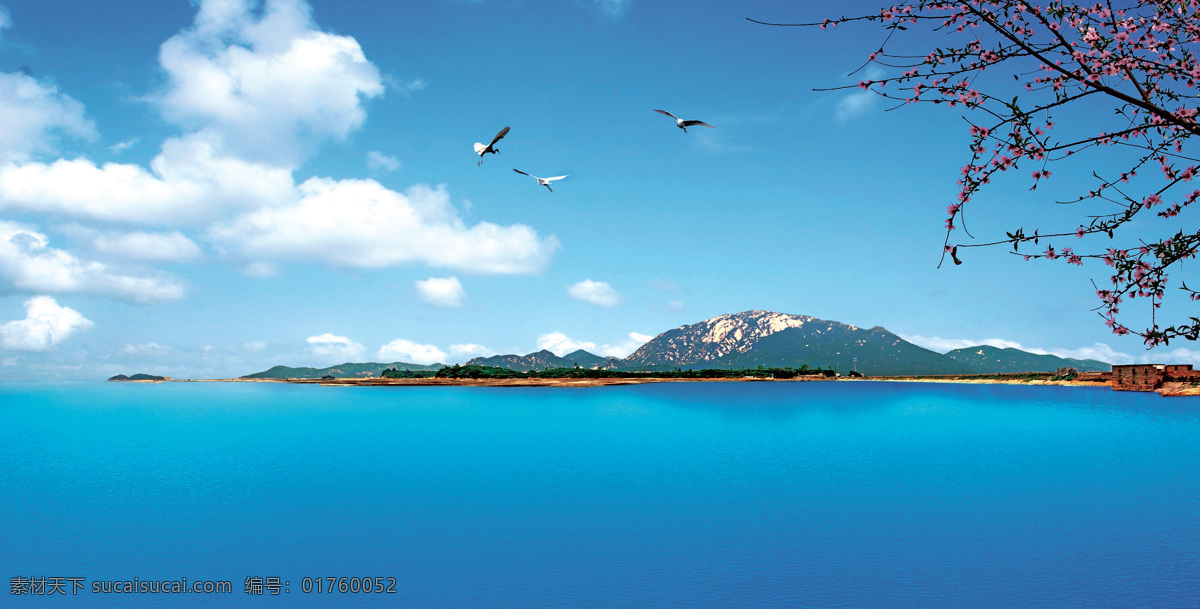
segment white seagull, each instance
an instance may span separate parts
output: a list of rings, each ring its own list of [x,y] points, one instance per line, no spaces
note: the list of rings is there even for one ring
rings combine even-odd
[[[699,120],[686,120],[680,119],[671,113],[663,110],[655,109],[654,111],[670,117],[676,121],[676,125],[686,133],[687,127],[696,125],[714,128],[713,126]]]
[[[569,176],[566,175],[546,178],[540,178],[514,168],[513,171],[520,174],[532,177],[536,180],[539,185],[545,186],[550,192],[554,192],[550,186],[550,182],[557,181]]]
[[[485,146],[484,144],[477,142],[474,145],[474,151],[481,157],[478,165],[482,165],[483,156],[488,153],[494,154],[498,153],[498,149],[494,147],[497,142],[506,136],[510,129],[510,127],[506,126],[496,135],[490,143]]]

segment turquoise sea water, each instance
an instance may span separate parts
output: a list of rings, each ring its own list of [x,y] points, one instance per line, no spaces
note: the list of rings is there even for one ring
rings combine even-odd
[[[687,383],[577,389],[523,388],[346,388],[246,383],[97,384],[66,386],[0,385],[0,570],[4,607],[275,607],[380,606],[421,608],[562,607],[853,607],[876,608],[1200,607],[1200,400],[1075,388],[883,383]],[[91,591],[93,583],[134,580],[230,580],[230,594],[105,594]],[[10,594],[19,578],[82,578],[83,591],[54,597]],[[393,594],[326,592],[325,578],[394,578]],[[246,579],[279,577],[279,596],[245,594]],[[323,578],[319,593],[303,591],[304,578]]]

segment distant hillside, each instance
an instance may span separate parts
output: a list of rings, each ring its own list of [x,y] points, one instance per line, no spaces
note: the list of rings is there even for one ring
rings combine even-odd
[[[522,372],[566,368],[635,371],[721,369],[802,368],[836,370],[844,375],[854,370],[868,376],[1051,372],[1067,366],[1082,371],[1108,371],[1111,365],[1095,360],[1080,360],[987,346],[955,350],[943,355],[908,342],[880,326],[868,329],[813,317],[755,310],[719,316],[661,333],[624,359],[597,356],[582,349],[560,357],[546,349],[525,355],[508,354],[473,358],[463,366],[495,367]],[[323,369],[279,366],[241,378],[345,378],[378,377],[383,370],[436,371],[445,368],[444,364],[423,365],[400,363],[348,363]]]
[[[977,372],[989,374],[1001,373],[1038,372],[1050,372],[1065,367],[1073,367],[1080,371],[1111,371],[1111,364],[1096,360],[1082,360],[1051,355],[1039,355],[1012,348],[1001,348],[985,345],[949,351],[946,356],[969,366]]]
[[[620,363],[624,369],[671,369],[782,367],[834,368],[845,374],[853,370],[869,375],[953,374],[973,372],[967,365],[910,343],[881,327],[866,329],[811,317],[756,310],[720,316],[665,332],[645,344]]]
[[[318,369],[307,367],[299,367],[275,366],[265,371],[239,377],[245,379],[268,378],[322,378],[326,376],[331,376],[337,378],[349,378],[378,377],[383,370],[387,369],[429,371],[436,371],[446,366],[442,364],[422,365],[397,362],[389,364],[369,363],[346,363],[341,365]]]
[[[580,349],[563,356],[563,359],[578,365],[583,368],[591,369],[595,368],[602,369],[613,369],[619,366],[621,362],[620,358],[598,356],[582,349]]]
[[[120,374],[109,378],[108,381],[112,381],[116,382],[123,381],[155,381],[174,380],[169,377],[159,376],[140,373],[128,376]]]
[[[540,371],[555,368],[574,368],[577,364],[581,367],[588,368],[593,367],[584,363],[604,359],[582,350],[575,351],[567,357],[559,357],[548,350],[543,350],[522,356],[512,354],[473,358],[467,362],[465,366],[483,366],[501,368],[523,372],[533,370]]]

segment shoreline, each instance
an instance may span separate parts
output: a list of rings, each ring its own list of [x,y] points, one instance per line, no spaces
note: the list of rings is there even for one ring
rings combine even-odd
[[[833,379],[815,376],[786,379],[760,378],[755,377],[683,379],[673,378],[609,378],[587,379],[551,378],[492,379],[405,378],[393,379],[376,377],[366,378],[313,379],[305,378],[266,378],[176,379],[161,382],[232,382],[310,384],[326,386],[452,386],[517,387],[590,387],[658,383],[762,382],[779,383],[804,382],[921,382],[940,383],[1096,387],[1111,388],[1109,381],[1056,380],[1033,378],[969,378],[958,376],[920,376],[910,377],[898,376]]]

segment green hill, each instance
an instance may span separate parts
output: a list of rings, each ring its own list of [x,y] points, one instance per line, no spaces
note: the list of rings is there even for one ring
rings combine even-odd
[[[299,367],[275,366],[265,371],[245,375],[239,378],[249,379],[272,378],[314,378],[318,379],[328,376],[336,378],[354,378],[377,377],[386,369],[421,371],[437,371],[444,367],[444,364],[421,365],[399,362],[382,364],[378,363],[347,363],[320,369],[308,367]]]
[[[1039,355],[1012,348],[1000,348],[987,345],[981,345],[946,352],[945,356],[967,365],[979,373],[991,374],[996,373],[1049,372],[1066,367],[1072,367],[1080,371],[1110,371],[1111,364],[1096,360],[1084,360],[1047,355]]]

